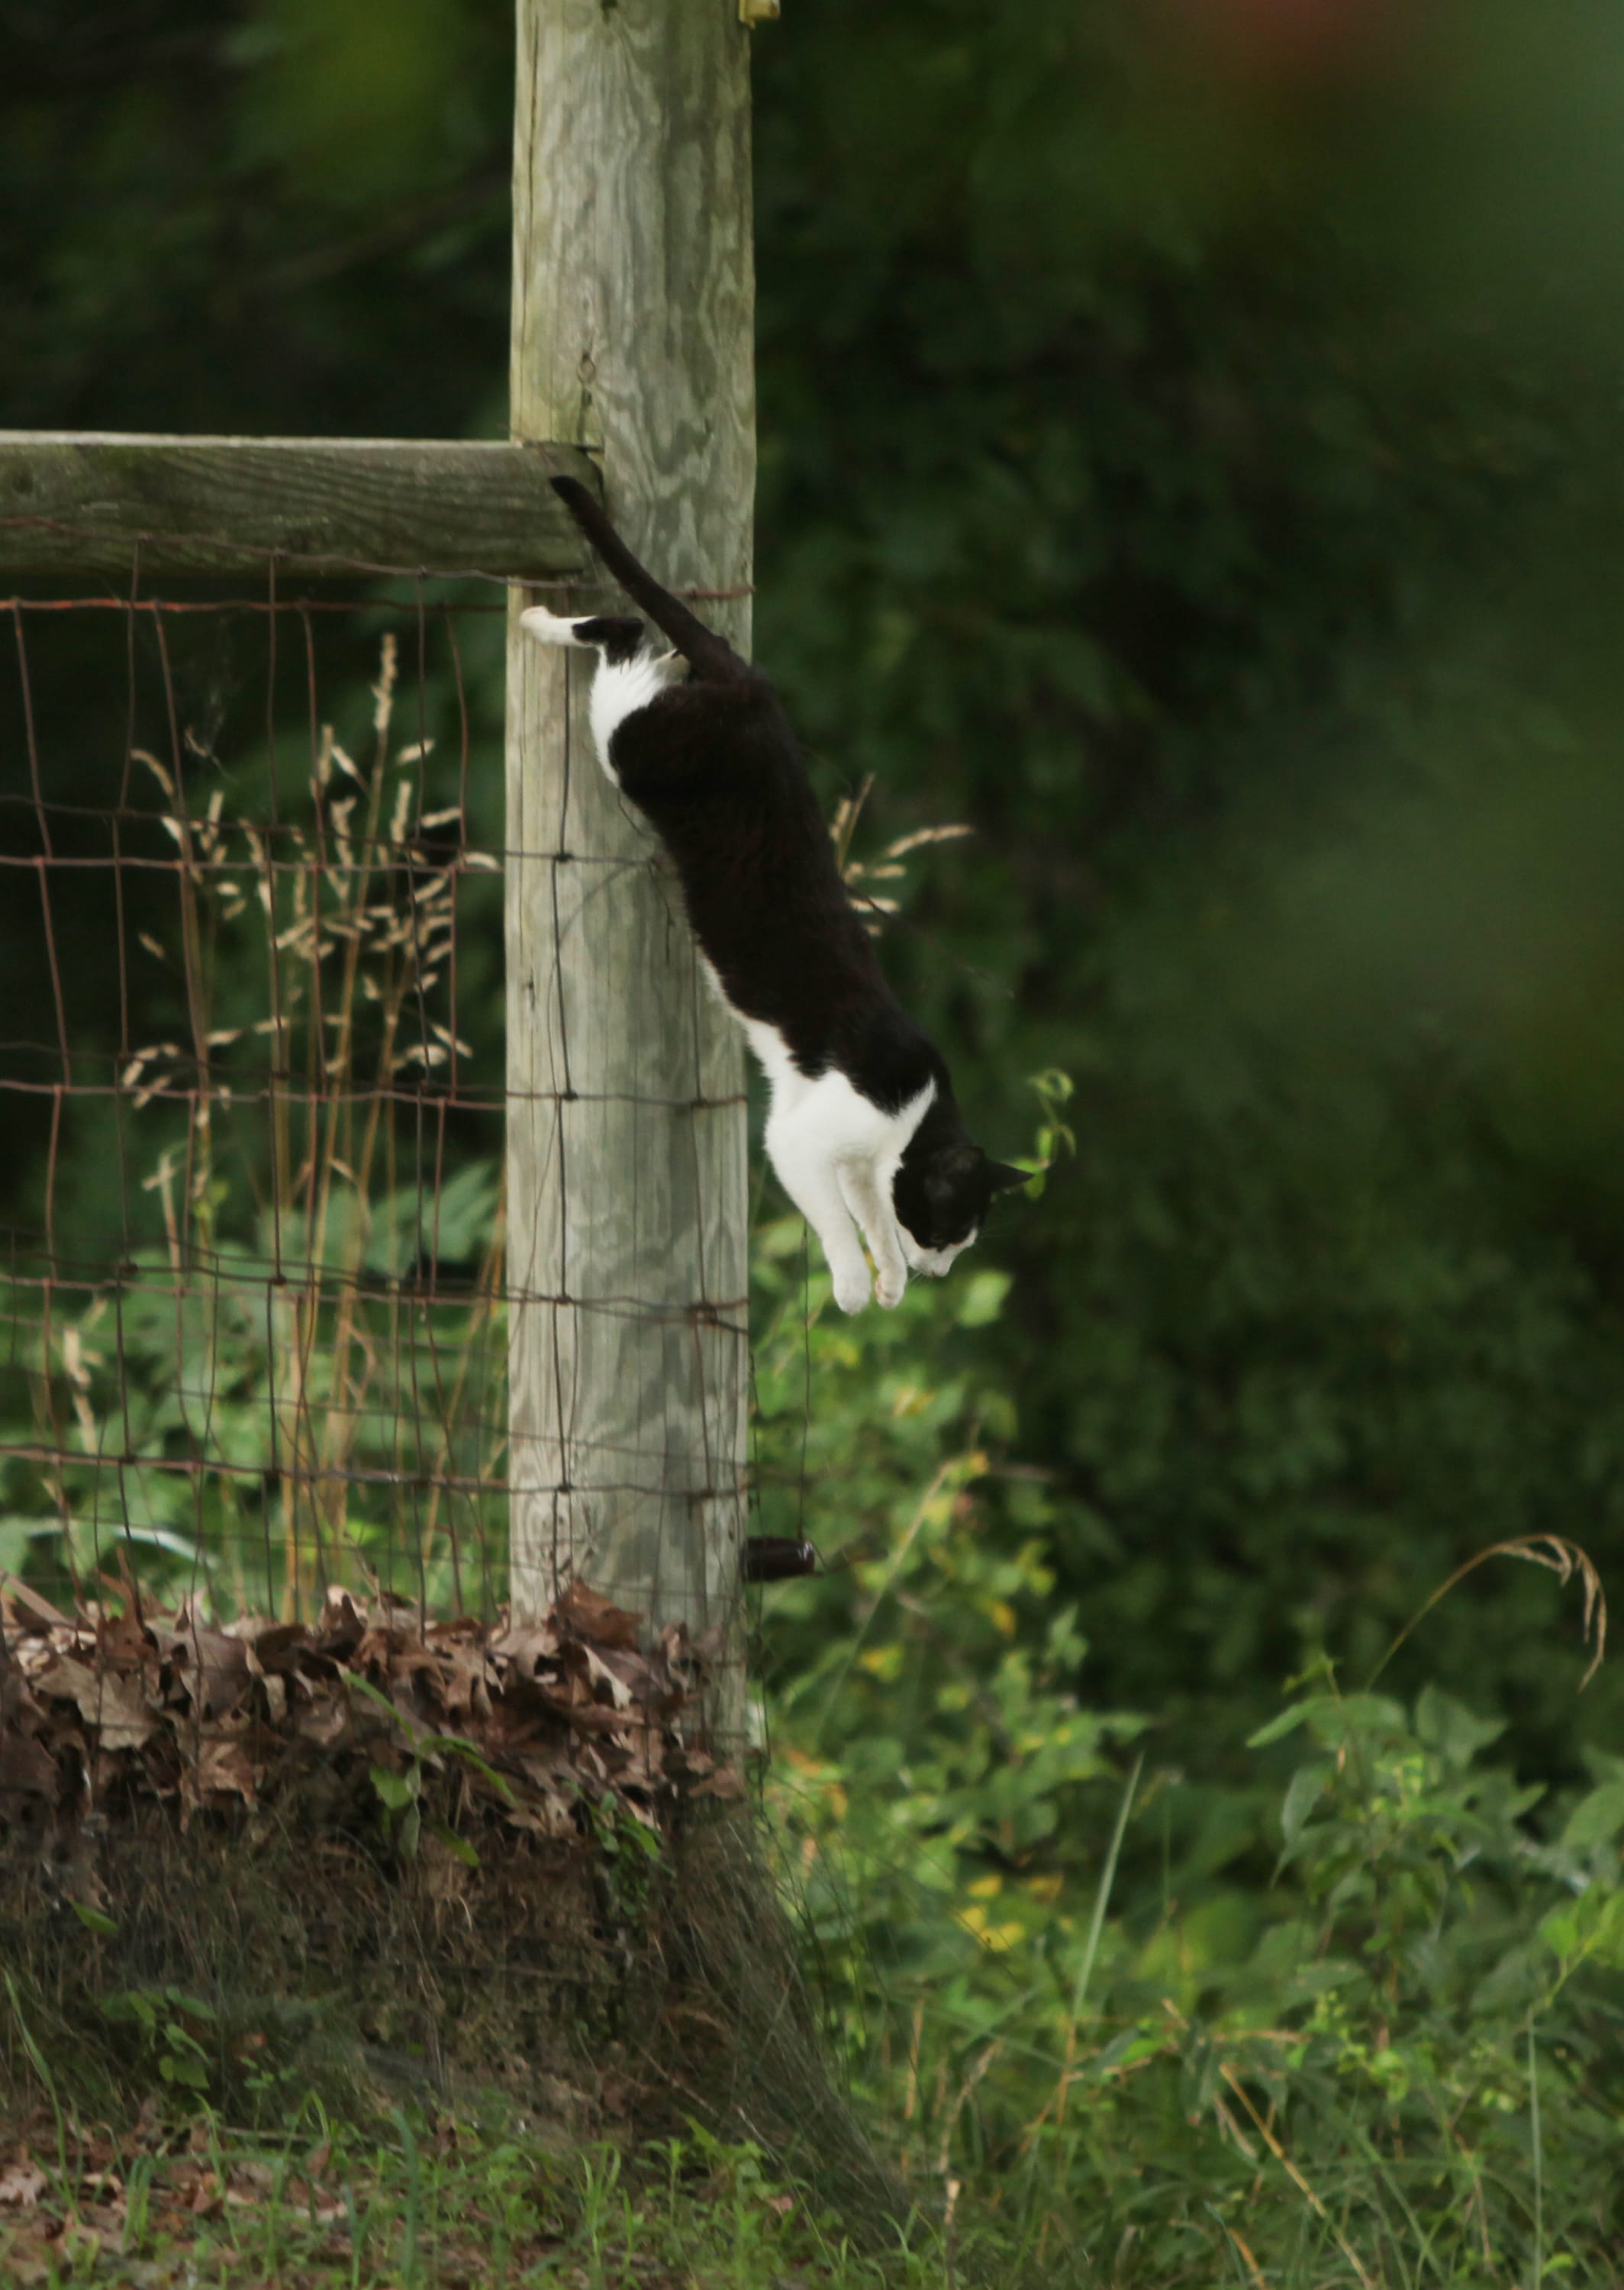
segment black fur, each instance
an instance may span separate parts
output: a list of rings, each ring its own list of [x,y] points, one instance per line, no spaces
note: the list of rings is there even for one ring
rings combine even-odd
[[[923,1247],[948,1247],[980,1227],[994,1192],[1026,1183],[1026,1173],[990,1160],[963,1128],[944,1060],[887,988],[869,936],[851,902],[796,739],[770,682],[659,585],[626,549],[593,495],[574,479],[556,477],[552,484],[622,586],[690,663],[691,676],[620,723],[611,741],[611,759],[621,789],[648,818],[673,858],[694,933],[734,1008],[780,1030],[799,1070],[812,1079],[834,1067],[884,1112],[898,1113],[932,1079],[937,1093],[907,1149],[892,1190],[897,1216]],[[626,621],[576,622],[576,635],[608,646]]]

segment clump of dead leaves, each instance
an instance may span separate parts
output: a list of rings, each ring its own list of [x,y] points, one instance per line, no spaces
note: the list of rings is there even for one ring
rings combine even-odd
[[[143,1798],[172,1802],[184,1828],[197,1813],[252,1810],[313,1766],[358,1758],[365,1770],[447,1774],[459,1803],[511,1827],[554,1839],[579,1835],[581,1806],[611,1798],[651,1828],[684,1799],[740,1795],[738,1773],[689,1740],[719,1650],[710,1633],[695,1642],[680,1623],[668,1624],[652,1645],[640,1644],[642,1619],[577,1582],[540,1621],[426,1621],[407,1601],[334,1589],[311,1624],[248,1616],[217,1627],[193,1600],[160,1611],[125,1581],[117,1597],[68,1615],[15,1578],[0,1575],[0,1828],[47,1817],[70,1823]]]

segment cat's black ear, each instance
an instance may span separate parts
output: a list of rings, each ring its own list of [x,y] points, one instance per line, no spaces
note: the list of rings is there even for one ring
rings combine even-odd
[[[1030,1181],[1032,1173],[1007,1165],[989,1160],[986,1164],[985,1174],[993,1192],[1021,1189]]]

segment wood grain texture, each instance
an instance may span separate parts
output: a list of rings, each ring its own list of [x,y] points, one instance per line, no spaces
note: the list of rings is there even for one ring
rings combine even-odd
[[[138,545],[141,574],[258,572],[273,554],[291,569],[314,572],[350,564],[404,570],[476,571],[538,581],[578,576],[588,555],[547,481],[554,472],[588,473],[580,452],[552,444],[192,437],[0,431],[0,569],[14,576],[101,574],[129,579]]]
[[[745,1517],[747,1205],[742,1055],[736,1033],[701,983],[675,884],[647,832],[600,773],[585,723],[590,661],[537,645],[509,629],[508,844],[524,854],[508,871],[509,1289],[556,1301],[516,1304],[510,1317],[515,1605],[539,1609],[572,1573],[649,1616],[733,1630]],[[587,445],[602,460],[609,508],[633,548],[668,585],[728,589],[749,583],[755,466],[748,46],[734,0],[519,0],[512,400],[516,432]],[[747,646],[748,605],[714,608],[717,624]],[[724,1728],[742,1709],[737,1691],[722,1704]]]

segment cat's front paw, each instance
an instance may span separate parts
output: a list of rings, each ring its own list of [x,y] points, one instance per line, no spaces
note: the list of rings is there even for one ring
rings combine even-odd
[[[879,1269],[875,1284],[875,1299],[880,1306],[890,1309],[899,1305],[906,1290],[907,1274],[905,1267]]]
[[[833,1280],[835,1301],[844,1313],[852,1314],[864,1309],[870,1300],[870,1285],[867,1266],[840,1268],[834,1270]]]

